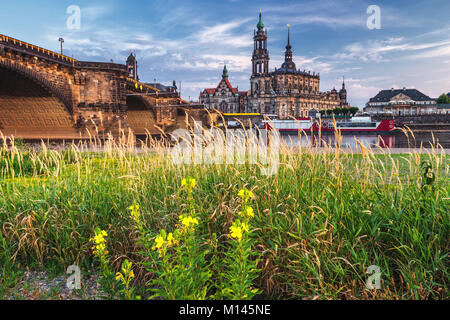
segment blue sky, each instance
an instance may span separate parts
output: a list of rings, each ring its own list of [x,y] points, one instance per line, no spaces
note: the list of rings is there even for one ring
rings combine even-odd
[[[291,38],[297,68],[320,72],[322,92],[340,87],[345,75],[351,104],[361,107],[381,89],[409,87],[416,88],[433,97],[450,91],[450,0],[407,1],[403,0],[307,0],[303,1],[247,0],[188,0],[124,1],[120,0],[68,1],[25,1],[3,1],[0,11],[0,33],[53,50],[59,51],[58,37],[65,37],[65,53],[79,60],[124,62],[130,51],[135,49],[139,63],[139,75],[143,82],[156,81],[169,84],[174,80],[182,82],[182,96],[197,100],[201,89],[218,85],[224,63],[228,66],[231,84],[248,91],[253,45],[252,38],[260,8],[269,34],[270,68],[279,67],[283,61],[287,37],[287,24],[291,24]],[[70,30],[66,27],[67,9],[71,4],[81,7],[81,30]],[[369,5],[378,5],[381,9],[381,30],[368,30],[366,23],[369,16],[366,11]]]

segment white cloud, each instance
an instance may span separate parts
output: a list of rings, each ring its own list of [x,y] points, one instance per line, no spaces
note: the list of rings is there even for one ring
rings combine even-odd
[[[429,51],[411,56],[417,58],[432,57],[436,57],[444,55],[448,55],[450,46],[450,40],[445,40],[426,43],[420,43],[406,42],[404,38],[389,38],[386,40],[382,40],[361,42],[357,42],[350,44],[345,47],[343,52],[335,54],[332,58],[342,60],[361,60],[366,62],[370,61],[379,62],[386,62],[394,58],[394,54],[402,52],[402,53],[410,51],[412,52],[430,49]],[[441,49],[436,49],[443,46]]]
[[[294,17],[289,20],[292,25],[296,25],[315,24],[334,28],[343,27],[360,27],[364,26],[366,21],[361,15],[357,16],[347,17],[342,17],[319,15],[308,15],[306,16],[302,16]]]
[[[350,93],[351,91],[352,99],[359,99],[363,100],[367,99],[368,101],[368,97],[372,97],[376,95],[378,92],[382,90],[382,88],[370,85],[365,85],[361,83],[351,83],[347,88]]]
[[[94,21],[107,15],[112,12],[112,5],[107,5],[109,6],[97,6],[85,7],[81,7],[81,14],[82,20],[93,21]]]
[[[236,34],[232,32],[234,30],[238,28],[252,20],[254,20],[250,18],[232,21],[227,23],[222,23],[211,26],[205,27],[187,39],[188,40],[201,45],[210,44],[222,47],[225,46],[230,46],[234,48],[241,48],[251,46],[252,40],[248,35],[244,34]]]
[[[285,25],[289,22],[292,26],[299,25],[313,25],[331,28],[333,29],[358,27],[360,28],[365,27],[367,17],[364,10],[356,13],[352,6],[344,5],[337,1],[327,0],[329,1],[314,1],[306,1],[290,4],[286,4],[275,6],[264,7],[265,19],[272,24]]]
[[[449,57],[450,55],[450,45],[446,45],[448,46],[443,46],[440,48],[435,48],[432,50],[428,50],[424,52],[412,55],[408,58],[415,59],[425,59],[432,58]]]

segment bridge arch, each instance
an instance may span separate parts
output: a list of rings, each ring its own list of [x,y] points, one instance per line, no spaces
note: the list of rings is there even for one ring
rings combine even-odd
[[[0,63],[0,127],[1,135],[20,137],[27,140],[54,139],[78,139],[80,135],[75,125],[73,117],[59,98],[40,83],[11,68],[6,68]]]
[[[39,85],[51,93],[58,98],[65,107],[70,115],[73,115],[73,109],[72,98],[71,94],[64,93],[64,91],[60,89],[54,84],[45,77],[38,72],[19,63],[10,60],[4,59],[0,59],[0,68],[4,68],[18,73]]]
[[[135,133],[138,138],[144,138],[148,133],[152,134],[158,134],[162,133],[158,130],[158,125],[157,121],[156,112],[152,105],[148,102],[146,98],[142,96],[134,94],[129,94],[127,97],[127,120],[130,126]]]
[[[127,104],[128,110],[147,110],[151,112],[156,119],[156,112],[154,108],[148,100],[144,97],[140,95],[128,95],[126,100]]]

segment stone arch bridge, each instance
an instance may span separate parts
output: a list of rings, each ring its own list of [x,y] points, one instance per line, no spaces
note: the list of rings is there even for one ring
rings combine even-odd
[[[14,136],[26,139],[85,139],[94,135],[101,136],[108,133],[117,135],[122,131],[127,132],[132,131],[136,136],[155,135],[185,126],[186,117],[208,123],[211,117],[201,105],[192,105],[181,99],[176,89],[162,90],[155,87],[138,81],[136,76],[132,77],[127,66],[123,64],[79,61],[46,49],[0,34],[0,136]]]

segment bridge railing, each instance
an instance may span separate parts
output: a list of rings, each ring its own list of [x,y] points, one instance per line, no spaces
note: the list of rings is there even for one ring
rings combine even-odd
[[[77,61],[77,60],[55,52],[21,41],[4,35],[0,34],[0,42],[12,47],[19,48],[23,50],[35,53],[42,55],[68,63],[73,63]]]
[[[96,62],[80,61],[76,61],[74,65],[79,68],[96,69],[115,70],[125,72],[127,72],[127,68],[126,65],[114,63],[104,62]]]
[[[140,89],[141,85],[143,89],[145,89],[154,91],[157,93],[162,95],[167,94],[175,94],[172,92],[167,92],[161,91],[161,90],[147,84],[135,80],[131,78],[127,78],[127,80],[131,86],[136,86],[137,84],[137,89]],[[180,103],[180,104],[191,105],[191,103],[182,99],[181,97],[176,97],[179,99]]]
[[[127,80],[128,82],[134,84],[132,85],[137,85],[138,89],[141,86],[146,89],[148,89],[159,93],[162,91],[158,89],[147,84],[143,83],[139,81],[137,81],[131,78],[127,78]]]
[[[42,48],[10,37],[0,34],[0,43],[8,47],[13,48],[19,49],[26,52],[32,53],[45,58],[48,58],[65,63],[70,64],[75,67],[83,68],[96,69],[112,70],[116,71],[125,72],[127,71],[127,67],[122,64],[101,62],[97,62],[79,61],[75,59],[60,54],[53,51]]]

